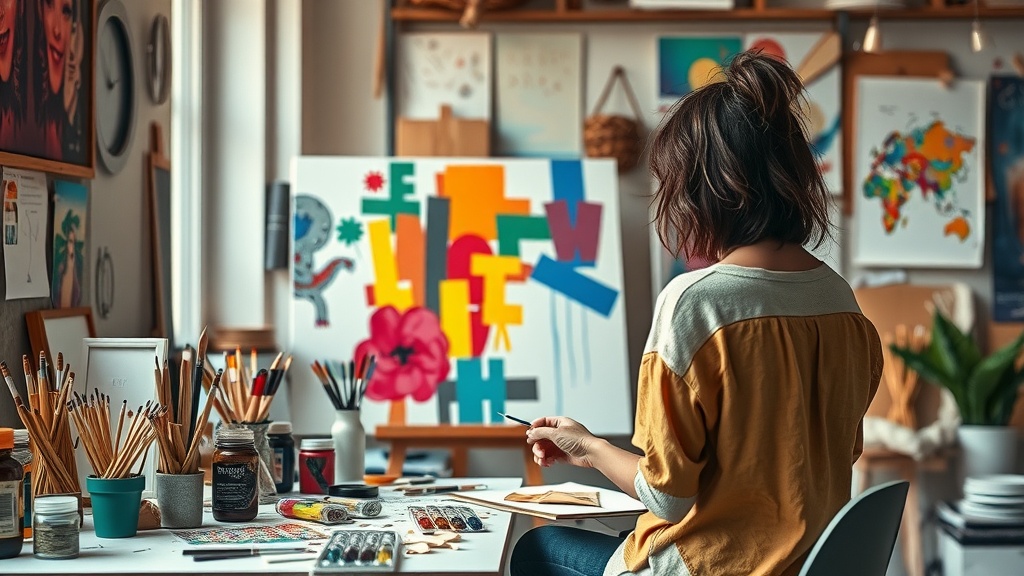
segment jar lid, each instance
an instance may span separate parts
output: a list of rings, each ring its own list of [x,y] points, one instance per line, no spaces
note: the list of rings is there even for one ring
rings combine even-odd
[[[14,441],[15,445],[22,444],[28,444],[29,440],[29,433],[27,429],[14,429]]]
[[[300,450],[320,450],[333,449],[334,447],[333,440],[329,438],[307,438],[300,441]]]
[[[218,430],[216,440],[217,443],[253,443],[254,439],[254,434],[251,429],[243,428],[231,428],[223,427]]]
[[[48,514],[56,514],[74,512],[78,511],[79,502],[77,497],[65,495],[53,495],[49,496],[42,496],[36,497],[33,501],[33,509],[34,513],[43,515]]]
[[[280,422],[272,422],[269,426],[268,430],[268,434],[292,434],[292,426],[291,422],[282,421]]]
[[[0,428],[0,450],[9,450],[13,448],[14,442],[14,430],[11,428]]]
[[[328,493],[331,496],[355,498],[377,498],[379,495],[379,487],[358,483],[349,483],[347,484],[337,484],[329,486]]]

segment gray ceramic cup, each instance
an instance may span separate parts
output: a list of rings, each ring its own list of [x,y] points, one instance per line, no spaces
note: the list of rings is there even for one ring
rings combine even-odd
[[[192,474],[172,474],[156,473],[155,488],[157,496],[157,504],[160,510],[162,527],[171,529],[194,528],[201,527],[203,520],[203,503],[204,473],[200,472]]]

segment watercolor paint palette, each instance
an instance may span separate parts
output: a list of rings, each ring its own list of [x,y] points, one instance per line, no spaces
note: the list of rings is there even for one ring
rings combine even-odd
[[[438,531],[465,532],[476,532],[485,530],[482,520],[470,508],[463,506],[431,506],[421,507],[415,506],[408,509],[409,517],[421,533],[428,534]]]
[[[383,572],[394,571],[397,565],[402,539],[392,530],[340,530],[333,533],[318,557],[311,572],[312,576],[342,573]]]

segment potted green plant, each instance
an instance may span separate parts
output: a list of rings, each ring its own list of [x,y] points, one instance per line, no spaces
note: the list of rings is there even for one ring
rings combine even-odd
[[[926,347],[917,352],[891,344],[890,349],[923,378],[946,389],[952,394],[961,416],[958,438],[963,454],[966,477],[1013,472],[1016,462],[1017,430],[1008,426],[1017,397],[1019,385],[1024,381],[1024,371],[1018,366],[1017,359],[1024,345],[1024,332],[1012,342],[985,357],[973,337],[963,332],[936,308],[933,317],[930,341]]]

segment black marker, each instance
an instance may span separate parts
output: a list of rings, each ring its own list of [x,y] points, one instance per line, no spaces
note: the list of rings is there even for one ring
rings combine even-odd
[[[516,417],[511,416],[500,412],[495,412],[503,417],[524,425],[529,427],[533,427],[531,423]]]

